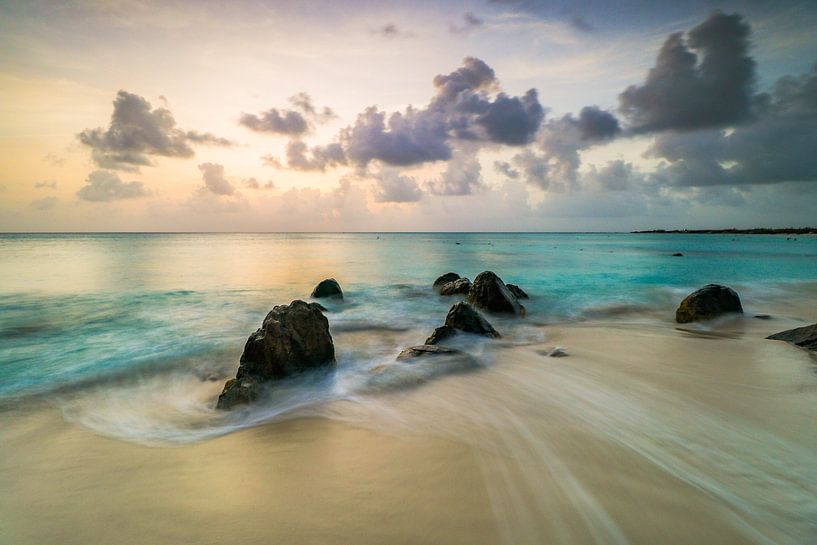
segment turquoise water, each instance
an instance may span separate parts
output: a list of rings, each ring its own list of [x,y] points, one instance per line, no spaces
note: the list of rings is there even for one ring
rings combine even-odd
[[[713,281],[738,288],[748,312],[762,312],[764,303],[790,284],[817,281],[817,237],[746,236],[627,234],[96,234],[32,235],[0,235],[0,400],[63,389],[77,389],[138,374],[182,372],[202,380],[219,380],[233,373],[246,336],[255,329],[271,306],[307,296],[321,278],[337,277],[346,293],[346,303],[330,305],[329,315],[341,359],[350,368],[394,355],[404,342],[418,343],[441,322],[452,301],[435,295],[429,285],[439,275],[450,270],[472,278],[482,270],[493,270],[506,281],[518,284],[531,294],[525,324],[514,326],[509,338],[535,337],[534,325],[556,321],[592,319],[623,313],[636,318],[641,313],[671,319],[674,306],[687,291]]]

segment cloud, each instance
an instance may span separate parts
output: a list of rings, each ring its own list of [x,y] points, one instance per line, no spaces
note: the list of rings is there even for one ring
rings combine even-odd
[[[372,33],[388,39],[401,38],[409,38],[414,36],[414,34],[400,28],[394,23],[389,22],[373,30]]]
[[[644,180],[644,176],[631,163],[620,160],[608,161],[601,169],[592,164],[589,171],[582,178],[583,183],[588,186],[594,187],[604,191],[623,191],[638,187]]]
[[[331,143],[325,146],[316,146],[309,148],[307,144],[299,140],[290,140],[287,145],[286,151],[287,163],[288,168],[303,171],[325,171],[327,167],[333,167],[346,164],[347,160],[343,149],[339,143]]]
[[[408,202],[415,202],[421,200],[423,193],[416,181],[415,178],[401,175],[395,169],[384,169],[376,175],[376,181],[373,187],[374,200],[377,202],[395,202],[399,203]]]
[[[512,165],[508,162],[502,161],[495,161],[494,166],[496,171],[500,172],[506,176],[511,179],[517,179],[520,174],[518,170],[514,169]]]
[[[93,202],[107,202],[115,200],[137,198],[145,197],[150,195],[150,191],[139,181],[123,182],[116,173],[105,170],[98,170],[89,174],[86,179],[86,184],[75,193],[80,199]]]
[[[637,133],[667,130],[686,131],[704,128],[721,127],[745,121],[749,118],[755,77],[755,62],[748,55],[750,27],[739,14],[728,15],[716,11],[705,21],[688,32],[685,38],[681,32],[669,36],[660,50],[655,65],[649,72],[643,85],[629,87],[619,95],[620,111],[629,122],[631,131]]]
[[[293,137],[299,137],[309,133],[312,129],[311,123],[324,123],[336,117],[334,112],[330,107],[316,108],[312,102],[311,96],[304,92],[301,92],[288,99],[295,110],[272,108],[257,115],[253,114],[242,114],[239,120],[239,124],[257,132],[264,132]]]
[[[463,153],[454,157],[447,165],[440,178],[428,180],[425,185],[429,192],[436,195],[468,195],[483,187],[481,172],[481,166],[474,153]]]
[[[524,176],[526,181],[543,189],[563,190],[575,186],[577,182],[578,171],[581,165],[580,151],[585,150],[613,139],[621,132],[617,119],[611,114],[595,106],[588,106],[581,110],[578,119],[569,113],[557,119],[549,120],[540,127],[535,146],[531,149],[526,149],[515,156],[511,162]]]
[[[34,182],[34,187],[38,189],[56,189],[57,185],[57,182],[53,180],[43,180],[45,181]]]
[[[212,193],[218,195],[232,195],[236,192],[232,184],[228,181],[224,175],[224,168],[221,164],[209,163],[202,163],[197,166],[202,173],[202,177],[205,184],[205,188]]]
[[[41,211],[49,210],[55,206],[59,203],[59,199],[56,197],[50,196],[31,201],[30,206],[36,210]]]
[[[575,15],[571,17],[569,22],[571,26],[577,30],[584,32],[593,32],[597,29],[588,22],[582,16],[578,15]]]
[[[122,90],[118,92],[117,96],[113,103],[114,109],[108,128],[85,129],[78,136],[80,142],[91,148],[93,161],[101,168],[130,171],[138,171],[140,167],[153,165],[150,156],[158,156],[187,158],[195,156],[191,144],[202,144],[228,146],[232,144],[229,140],[194,131],[185,131],[178,128],[171,112],[165,108],[152,108],[151,104],[142,97]]]
[[[65,165],[66,159],[54,153],[47,153],[43,158],[44,161],[50,165],[59,167]]]
[[[353,125],[342,130],[339,140],[349,160],[359,166],[367,166],[372,160],[394,166],[409,166],[451,159],[455,146],[465,143],[497,144],[515,146],[522,146],[532,141],[545,115],[544,109],[539,103],[536,91],[532,89],[519,98],[496,92],[499,87],[494,71],[480,59],[466,57],[462,66],[450,73],[436,76],[433,81],[435,92],[426,108],[407,107],[405,111],[388,114],[372,106],[361,112]]]
[[[787,76],[778,80],[769,93],[758,97],[751,122],[725,130],[710,129],[691,133],[667,133],[658,135],[647,152],[648,156],[666,160],[655,174],[656,179],[667,185],[678,186],[744,185],[789,182],[817,182],[817,114],[817,64],[808,73],[798,76]]]
[[[468,12],[463,15],[461,23],[458,24],[454,23],[450,24],[449,28],[452,33],[457,34],[467,34],[483,26],[484,24],[484,20],[478,17],[471,12]]]
[[[272,108],[258,115],[252,114],[243,114],[239,120],[239,124],[257,132],[266,132],[283,135],[292,136],[299,136],[304,134],[309,131],[309,126],[305,118],[301,113],[290,110],[280,110],[276,108]]]
[[[249,189],[258,190],[269,190],[275,188],[274,181],[270,180],[262,184],[255,178],[251,176],[251,178],[243,180],[243,185]]]

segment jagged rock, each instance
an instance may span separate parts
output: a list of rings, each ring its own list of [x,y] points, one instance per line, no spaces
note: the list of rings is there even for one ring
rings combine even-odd
[[[727,313],[742,313],[743,309],[738,294],[729,287],[715,284],[709,284],[687,296],[681,303],[676,311],[676,322],[681,323],[688,323],[698,321],[708,320]]]
[[[434,282],[432,288],[439,292],[444,285],[454,281],[460,279],[460,277],[457,273],[449,272],[438,277]]]
[[[430,345],[421,345],[409,347],[405,349],[397,356],[396,360],[403,360],[421,357],[445,355],[460,355],[464,352],[455,349],[442,346]]]
[[[329,278],[321,281],[313,290],[311,294],[311,298],[336,298],[343,299],[343,293],[339,284],[334,278]]]
[[[817,324],[788,330],[768,336],[767,339],[785,341],[806,349],[817,351]]]
[[[518,299],[528,299],[529,297],[527,293],[518,286],[513,284],[506,284],[506,286],[511,293]]]
[[[435,329],[434,333],[426,340],[425,345],[434,345],[453,335],[458,331],[496,338],[501,336],[486,319],[475,309],[468,302],[459,302],[452,306],[447,315],[445,325]]]
[[[240,379],[232,379],[227,381],[222,392],[219,396],[217,404],[217,409],[229,409],[238,405],[253,403],[259,396],[260,390],[259,383],[251,377],[244,377]]]
[[[440,295],[446,296],[460,294],[468,294],[472,285],[468,278],[459,278],[459,279],[446,283],[439,288]]]
[[[257,390],[263,382],[278,380],[308,370],[335,366],[334,347],[327,320],[318,304],[296,300],[287,305],[275,306],[265,318],[261,327],[249,337],[245,345],[235,380],[228,381],[218,403],[218,408],[227,409],[237,403],[245,403],[257,398]]]
[[[480,307],[491,312],[500,313],[509,313],[517,315],[525,315],[525,308],[519,303],[517,298],[497,275],[490,271],[486,271],[479,274],[473,282],[468,295],[468,301],[476,306]]]

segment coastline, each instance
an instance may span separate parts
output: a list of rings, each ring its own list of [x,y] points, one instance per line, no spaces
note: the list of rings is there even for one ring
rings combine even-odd
[[[663,229],[645,230],[630,231],[630,234],[727,234],[779,235],[817,235],[817,228],[804,227],[802,228],[761,228],[739,229],[734,228],[724,229],[689,229],[667,230]]]
[[[686,327],[633,315],[544,326],[547,342],[495,348],[493,365],[475,372],[445,376],[416,388],[355,400],[338,401],[209,440],[176,446],[146,446],[105,437],[66,421],[52,404],[0,412],[4,456],[0,460],[0,509],[8,521],[0,527],[2,540],[19,545],[106,543],[133,544],[295,542],[305,544],[564,542],[691,543],[803,543],[817,535],[808,498],[817,491],[817,435],[813,427],[817,378],[813,356],[786,343],[764,340],[766,334],[800,323],[789,315],[817,319],[804,301],[791,307],[780,305],[771,321],[744,317],[709,328]],[[568,358],[548,358],[539,352],[554,343],[567,349]]]

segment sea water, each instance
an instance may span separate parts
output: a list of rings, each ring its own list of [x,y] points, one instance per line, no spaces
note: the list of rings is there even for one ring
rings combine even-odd
[[[336,277],[345,292],[344,304],[330,304],[329,317],[334,333],[380,332],[355,350],[351,357],[367,361],[400,352],[390,332],[413,331],[415,345],[442,322],[452,300],[435,295],[430,286],[437,276],[450,270],[473,279],[480,271],[491,270],[530,293],[527,320],[517,330],[550,322],[593,318],[619,312],[640,313],[665,312],[687,292],[712,281],[738,288],[747,307],[775,296],[782,286],[817,280],[817,237],[649,234],[370,233],[356,234],[0,234],[0,400],[57,390],[133,374],[182,370],[203,378],[222,375],[235,367],[244,341],[273,306],[308,297],[313,286],[324,277]]]
[[[237,430],[303,416],[326,418],[391,434],[439,436],[474,448],[504,543],[817,543],[817,438],[813,424],[817,390],[814,362],[805,352],[762,338],[770,332],[813,320],[817,289],[817,237],[650,234],[93,234],[0,236],[0,407],[13,423],[41,403],[55,407],[68,424],[131,444],[194,449]],[[323,301],[337,352],[337,371],[307,375],[275,384],[271,394],[251,406],[224,412],[213,408],[224,381],[234,375],[245,340],[274,305],[308,298],[315,283],[334,276],[344,289],[344,301]],[[419,344],[441,323],[456,297],[440,297],[430,287],[436,276],[451,271],[472,278],[487,269],[528,291],[526,318],[488,316],[503,338],[456,337],[452,344],[468,353],[467,360],[394,361],[404,347]],[[675,305],[690,291],[712,281],[729,285],[739,292],[746,314],[729,322],[679,327],[673,322]],[[93,467],[78,459],[68,461],[94,485]],[[22,470],[22,487],[35,478],[21,466],[0,472],[3,479]],[[0,439],[36,452],[39,446],[21,442],[13,430]],[[543,356],[565,339],[566,358]],[[52,499],[62,506],[73,504],[74,490]],[[228,459],[242,459],[241,452],[227,452]]]

